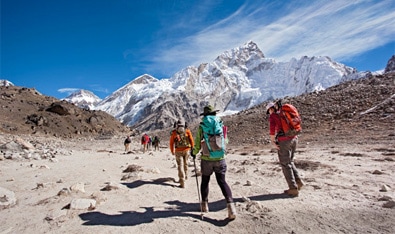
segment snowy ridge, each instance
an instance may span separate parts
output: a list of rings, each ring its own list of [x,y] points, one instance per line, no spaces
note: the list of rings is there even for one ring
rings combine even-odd
[[[85,109],[94,109],[97,103],[98,104],[101,100],[101,99],[91,92],[86,90],[80,90],[78,91],[73,93],[67,97],[62,100],[64,100],[73,103],[78,106]]]
[[[7,80],[0,80],[0,86],[15,86],[13,83]]]
[[[333,61],[329,57],[321,56],[310,57],[304,56],[299,59],[293,58],[288,62],[277,62],[273,59],[266,58],[262,52],[254,42],[250,41],[242,46],[226,51],[220,55],[212,63],[202,63],[198,67],[189,66],[176,73],[171,78],[159,80],[147,74],[138,77],[119,89],[96,105],[95,109],[103,110],[114,116],[125,124],[143,130],[151,130],[160,128],[169,127],[178,119],[190,122],[196,120],[204,106],[209,103],[213,105],[220,110],[221,115],[233,114],[268,100],[322,90],[345,81],[364,77],[366,73],[359,73],[354,69]]]

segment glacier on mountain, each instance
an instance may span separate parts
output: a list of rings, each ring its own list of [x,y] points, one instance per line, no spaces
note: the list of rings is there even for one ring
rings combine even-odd
[[[354,69],[336,62],[325,56],[303,57],[299,59],[293,58],[288,62],[277,62],[273,59],[266,57],[254,42],[250,41],[242,46],[226,51],[220,55],[212,63],[202,63],[198,67],[189,66],[176,73],[171,77],[159,80],[147,74],[138,77],[122,87],[98,103],[94,108],[108,112],[125,124],[143,130],[150,130],[171,126],[178,119],[190,122],[196,120],[205,104],[212,104],[223,115],[232,114],[269,100],[321,90],[347,80],[355,79],[365,76],[365,73],[359,73]]]

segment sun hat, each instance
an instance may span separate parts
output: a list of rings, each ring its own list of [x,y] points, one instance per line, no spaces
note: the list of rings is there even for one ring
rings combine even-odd
[[[271,102],[269,102],[266,107],[267,114],[269,114],[269,110],[270,108],[274,108],[275,103]]]
[[[214,110],[214,107],[210,105],[208,105],[204,107],[203,113],[199,114],[204,116],[208,115],[215,114],[220,110]]]

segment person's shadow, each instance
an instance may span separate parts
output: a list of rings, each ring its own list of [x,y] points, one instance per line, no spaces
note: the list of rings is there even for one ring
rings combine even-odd
[[[164,210],[155,211],[154,207],[140,207],[146,210],[141,212],[135,211],[122,211],[118,214],[111,215],[96,211],[83,213],[79,215],[81,219],[85,221],[82,225],[97,225],[120,226],[133,226],[152,222],[156,219],[174,217],[191,217],[195,219],[210,223],[216,226],[222,227],[227,225],[231,221],[227,218],[223,219],[214,219],[207,216],[200,212],[200,207],[199,203],[187,203],[176,200],[164,202],[170,206]],[[285,199],[290,197],[284,194],[268,194],[266,195],[260,195],[249,197],[251,200],[264,201],[278,199]],[[214,212],[222,210],[226,207],[226,202],[222,199],[214,202],[209,202],[210,211]],[[242,198],[235,198],[234,202],[243,202]],[[134,184],[129,188],[135,188],[136,184]]]
[[[78,216],[85,221],[82,225],[97,225],[120,226],[133,226],[151,222],[155,219],[174,217],[191,217],[195,219],[204,221],[220,227],[225,226],[231,221],[227,218],[221,220],[215,219],[205,216],[200,211],[200,203],[187,203],[176,200],[164,202],[170,206],[164,210],[155,210],[154,207],[140,207],[146,210],[141,212],[137,211],[121,211],[120,214],[107,214],[95,211],[82,213]],[[137,188],[146,184],[151,184],[174,187],[175,179],[170,177],[163,178],[159,178],[154,180],[137,180],[130,183],[121,183],[131,189]],[[284,194],[267,194],[265,195],[261,195],[249,197],[250,200],[264,201],[277,199],[290,198]],[[214,202],[209,202],[210,211],[212,212],[219,211],[226,208],[226,202],[222,199]],[[234,202],[243,202],[243,199],[235,197]]]
[[[226,218],[222,220],[214,219],[200,215],[199,203],[186,203],[176,200],[164,202],[170,206],[164,210],[159,211],[154,209],[156,207],[140,207],[146,210],[141,212],[135,211],[121,211],[120,214],[116,214],[112,215],[94,211],[92,212],[81,213],[79,216],[84,221],[83,225],[96,225],[119,226],[133,226],[152,222],[156,219],[174,217],[191,217],[197,220],[201,220],[212,224],[216,226],[225,226],[231,221]],[[224,201],[220,200],[212,203],[210,203],[210,210],[213,211],[220,210],[219,206],[220,207],[224,208]]]
[[[143,185],[148,184],[160,185],[167,186],[175,187],[175,185],[171,183],[175,183],[175,182],[174,178],[168,177],[163,177],[165,178],[160,178],[153,180],[137,180],[130,183],[120,183],[131,189],[134,189]]]

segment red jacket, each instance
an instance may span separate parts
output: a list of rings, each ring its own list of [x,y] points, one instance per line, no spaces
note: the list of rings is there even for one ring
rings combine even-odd
[[[269,134],[271,135],[275,135],[282,131],[283,131],[279,114],[274,112],[269,116]],[[296,137],[296,136],[289,137],[287,136],[278,136],[277,138],[279,142],[280,141],[290,140]]]

